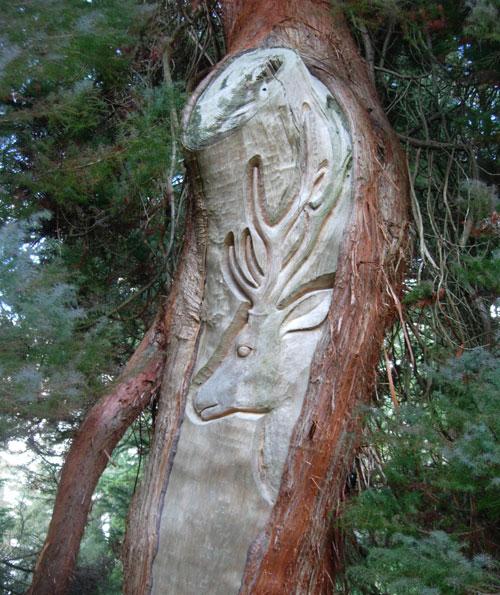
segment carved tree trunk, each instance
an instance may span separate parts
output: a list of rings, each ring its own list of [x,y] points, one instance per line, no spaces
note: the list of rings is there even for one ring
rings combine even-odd
[[[178,277],[163,310],[116,387],[90,413],[68,453],[48,537],[38,561],[30,593],[65,594],[71,579],[93,489],[116,442],[161,382],[157,421],[147,470],[131,508],[123,552],[125,594],[329,593],[333,591],[335,544],[330,521],[342,495],[346,472],[351,462],[358,423],[356,409],[371,393],[384,331],[393,318],[402,280],[406,239],[408,188],[404,155],[380,107],[373,85],[338,12],[331,12],[331,3],[318,0],[223,0],[228,55],[196,90],[184,114],[184,141],[190,188],[190,215]]]
[[[332,593],[335,558],[329,519],[342,495],[347,466],[352,462],[353,438],[359,427],[355,408],[370,396],[384,332],[393,317],[402,279],[406,238],[408,189],[404,156],[380,106],[371,81],[342,20],[327,1],[229,0],[223,2],[228,55],[193,94],[184,117],[184,137],[196,233],[189,234],[166,352],[166,365],[151,456],[142,485],[131,507],[123,554],[125,570],[124,594],[171,593],[305,593]]]

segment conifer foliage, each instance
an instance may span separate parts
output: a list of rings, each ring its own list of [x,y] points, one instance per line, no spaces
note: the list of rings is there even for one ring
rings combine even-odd
[[[155,39],[161,35],[161,27],[150,31],[156,5],[116,2],[62,2],[9,4],[1,16],[6,37],[3,41],[0,131],[2,138],[0,161],[2,236],[2,303],[0,323],[6,340],[0,356],[3,392],[0,407],[13,424],[49,417],[70,419],[94,400],[131,353],[158,308],[160,296],[170,284],[180,246],[183,213],[181,192],[182,176],[175,143],[177,131],[175,115],[182,102],[181,85],[162,81],[160,55],[153,56]]]
[[[188,6],[116,0],[28,2],[5,4],[0,15],[0,307],[0,439],[4,447],[35,453],[36,463],[28,463],[27,474],[18,473],[18,488],[28,511],[16,505],[7,486],[4,490],[6,530],[0,561],[0,570],[5,570],[5,588],[17,593],[25,590],[45,536],[62,456],[86,412],[114,381],[148,329],[170,287],[182,245],[185,211],[182,160],[177,142],[179,118],[187,80],[220,59],[222,48],[215,34],[218,16],[204,9],[194,15]],[[103,559],[116,561],[119,584],[119,547],[128,502],[138,481],[137,463],[141,469],[152,417],[145,415],[114,456],[125,467],[132,465],[131,472],[118,474],[124,484],[114,492],[107,516],[100,506],[83,545],[81,562],[96,591],[113,592],[113,563],[102,564]],[[56,454],[49,475],[39,464]],[[104,502],[106,479],[93,498]],[[175,50],[175,61],[162,60],[171,47]],[[109,534],[102,529],[109,525],[118,527]],[[30,525],[33,515],[42,520]],[[83,574],[77,570],[75,586]]]
[[[412,189],[413,239],[399,319],[387,337],[379,368],[379,383],[370,408],[360,412],[366,428],[354,465],[357,482],[354,490],[350,490],[341,515],[345,541],[345,592],[359,593],[496,593],[500,589],[498,508],[499,444],[498,411],[500,406],[499,287],[500,238],[498,184],[499,98],[500,94],[498,2],[384,2],[344,3],[365,59],[370,66],[387,113],[407,151]]]

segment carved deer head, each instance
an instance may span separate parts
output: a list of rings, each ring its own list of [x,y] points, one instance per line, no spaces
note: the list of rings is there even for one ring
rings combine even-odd
[[[296,409],[300,407],[302,395],[295,385],[308,371],[312,354],[317,338],[317,331],[327,316],[330,303],[333,275],[324,275],[301,287],[299,271],[307,265],[308,258],[315,246],[326,216],[330,213],[338,197],[334,192],[325,192],[331,184],[331,167],[328,159],[319,160],[311,149],[313,142],[312,114],[308,104],[303,103],[303,131],[301,153],[301,175],[296,186],[291,188],[282,213],[271,222],[265,208],[262,179],[262,164],[258,155],[250,159],[247,172],[248,198],[247,202],[249,226],[237,237],[231,232],[226,238],[222,266],[223,276],[231,292],[247,305],[245,320],[231,328],[226,343],[217,354],[225,350],[222,361],[213,374],[205,380],[194,396],[193,407],[203,421],[211,420],[236,412],[266,413],[283,406]]]

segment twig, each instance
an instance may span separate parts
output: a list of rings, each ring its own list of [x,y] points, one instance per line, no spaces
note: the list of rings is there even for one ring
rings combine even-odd
[[[395,133],[401,141],[407,142],[411,145],[419,148],[438,149],[440,150],[445,149],[450,149],[464,151],[468,151],[471,145],[474,146],[479,146],[485,142],[481,141],[470,139],[467,144],[461,143],[455,143],[427,140],[417,139],[413,137],[410,137],[400,133]]]
[[[106,449],[103,449],[103,451],[106,456],[108,460],[114,467],[118,467],[117,463],[113,460],[109,454]]]
[[[389,385],[391,395],[393,403],[396,409],[398,409],[399,405],[396,394],[394,384],[390,367],[390,364],[387,352],[385,347],[385,345],[383,349],[385,358],[387,374]]]

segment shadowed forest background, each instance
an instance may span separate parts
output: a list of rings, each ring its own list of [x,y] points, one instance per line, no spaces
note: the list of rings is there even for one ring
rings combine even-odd
[[[64,0],[13,2],[7,1],[0,18],[0,438],[2,446],[0,500],[0,582],[3,593],[24,593],[45,538],[63,456],[85,414],[115,379],[147,331],[171,285],[182,246],[186,200],[179,124],[182,105],[198,81],[225,55],[219,4],[211,0],[152,3],[126,0]],[[497,187],[500,131],[500,2],[496,0],[455,1],[347,0],[341,5],[389,118],[406,151],[411,182],[411,233],[404,296],[380,357],[377,386],[370,405],[359,411],[365,429],[346,483],[336,538],[340,568],[339,593],[498,593],[500,589],[500,213]],[[141,477],[155,421],[155,399],[134,423],[113,453],[97,488],[70,593],[110,595],[121,592],[120,552],[128,505]]]

